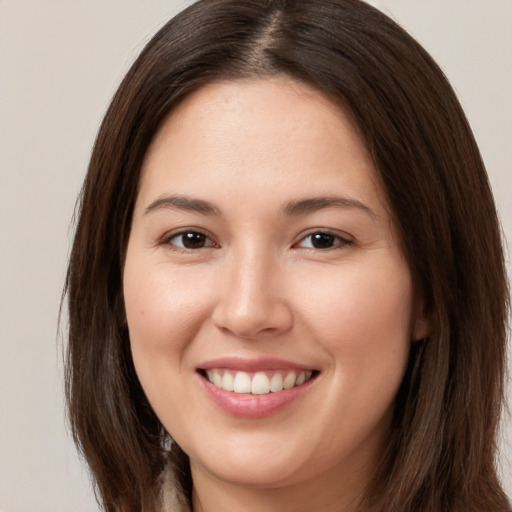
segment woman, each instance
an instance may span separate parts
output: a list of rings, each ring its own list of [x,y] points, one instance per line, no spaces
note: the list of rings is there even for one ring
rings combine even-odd
[[[97,138],[83,192],[67,282],[70,322],[67,382],[69,410],[75,438],[91,469],[106,511],[171,510],[510,511],[495,471],[495,439],[502,403],[507,307],[507,289],[498,222],[484,167],[464,114],[443,74],[424,50],[389,18],[357,0],[255,1],[211,0],[198,2],[169,22],[147,45],[116,93]]]

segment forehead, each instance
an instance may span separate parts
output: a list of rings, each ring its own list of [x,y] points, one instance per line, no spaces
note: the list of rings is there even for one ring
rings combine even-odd
[[[333,134],[322,133],[322,128],[330,131],[335,126],[339,143],[342,138],[348,143],[344,149],[351,145],[364,153],[365,147],[355,125],[341,106],[319,91],[306,84],[284,76],[253,79],[242,79],[209,83],[186,97],[175,107],[159,129],[147,151],[146,160],[164,144],[169,137],[176,137],[179,132],[191,131],[197,135],[209,135],[200,139],[202,149],[207,149],[206,143],[225,137],[223,147],[231,141],[234,146],[242,137],[249,138],[254,137],[255,143],[264,133],[274,136],[281,143],[285,141],[292,143],[306,132],[300,128],[308,129],[307,139],[319,143],[314,137],[323,136],[324,142],[328,142]],[[193,137],[189,142],[199,139]]]
[[[264,79],[249,79],[212,83],[204,86],[183,100],[171,113],[160,128],[147,151],[142,167],[141,194],[174,193],[173,187],[184,187],[179,193],[194,194],[198,192],[210,193],[215,188],[217,194],[258,193],[269,195],[268,184],[283,194],[304,196],[306,187],[313,194],[327,195],[335,184],[351,193],[357,193],[361,200],[369,200],[368,196],[383,196],[375,168],[365,145],[349,115],[337,104],[312,87],[284,77]]]

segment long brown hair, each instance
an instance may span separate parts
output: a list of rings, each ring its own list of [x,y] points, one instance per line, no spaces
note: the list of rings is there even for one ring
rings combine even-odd
[[[149,144],[165,117],[185,96],[210,81],[284,74],[309,84],[331,98],[351,114],[370,151],[381,178],[414,280],[428,307],[432,328],[430,337],[414,343],[405,377],[397,397],[390,441],[367,493],[368,502],[387,512],[511,511],[495,472],[496,436],[503,400],[508,294],[498,220],[486,173],[471,130],[454,93],[440,69],[420,45],[390,19],[360,0],[200,0],[167,23],[149,42],[124,79],[112,101],[97,137],[80,200],[76,233],[69,263],[66,286],[70,322],[66,380],[69,415],[75,440],[90,467],[105,511],[139,512],[157,507],[157,478],[168,458],[179,468],[179,485],[190,496],[191,479],[186,457],[177,446],[167,451],[164,429],[148,403],[134,371],[124,313],[122,286],[122,270],[143,157]]]

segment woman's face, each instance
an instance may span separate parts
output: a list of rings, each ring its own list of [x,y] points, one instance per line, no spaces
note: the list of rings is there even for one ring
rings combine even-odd
[[[382,188],[368,152],[346,114],[319,93],[305,85],[282,78],[215,83],[204,87],[180,104],[159,130],[145,157],[124,270],[124,294],[133,358],[138,376],[153,409],[170,434],[190,457],[194,479],[209,478],[262,488],[301,484],[329,476],[348,479],[366,478],[386,442],[393,400],[404,374],[411,340],[421,337],[426,323],[414,313],[420,309],[414,298],[411,276],[399,247]]]

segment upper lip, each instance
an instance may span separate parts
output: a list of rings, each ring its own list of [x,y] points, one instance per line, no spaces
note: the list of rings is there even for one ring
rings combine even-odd
[[[207,370],[219,368],[223,368],[248,372],[253,372],[269,370],[294,370],[298,371],[315,370],[315,368],[302,364],[283,359],[267,357],[254,358],[254,359],[235,357],[224,357],[210,360],[209,360],[199,365],[198,369]]]

